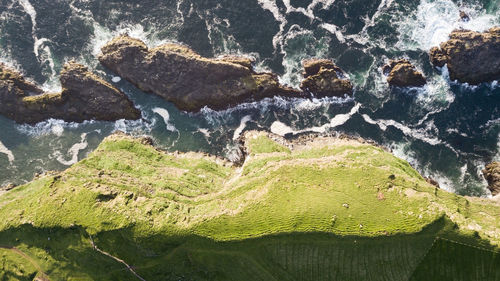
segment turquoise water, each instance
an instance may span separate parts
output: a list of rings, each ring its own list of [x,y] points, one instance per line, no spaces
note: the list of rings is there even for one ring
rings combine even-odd
[[[207,108],[196,114],[181,113],[171,104],[153,95],[143,93],[124,80],[114,83],[133,99],[143,113],[142,120],[134,121],[67,123],[57,120],[49,120],[33,126],[17,124],[0,116],[0,185],[10,182],[19,183],[31,180],[34,174],[50,170],[63,170],[95,149],[102,139],[117,129],[135,135],[150,135],[162,149],[184,151],[199,150],[234,159],[238,156],[236,139],[243,130],[262,129],[281,134],[306,132],[345,133],[370,139],[393,150],[394,154],[407,160],[423,174],[435,178],[445,189],[468,195],[488,195],[480,171],[488,161],[500,160],[500,88],[496,81],[473,87],[450,81],[445,70],[437,70],[430,65],[427,50],[445,40],[452,30],[460,27],[481,31],[500,23],[500,1],[478,1],[424,0],[418,1],[388,0],[336,0],[177,0],[116,1],[62,0],[0,0],[0,60],[20,70],[29,78],[50,90],[58,91],[58,74],[65,61],[74,59],[87,65],[111,82],[115,75],[99,65],[95,55],[106,41],[123,32],[142,39],[152,46],[167,42],[180,42],[207,56],[238,54],[255,57],[257,70],[277,72],[284,83],[297,88],[301,78],[301,60],[312,57],[331,58],[348,73],[355,86],[355,97],[345,99],[297,100],[270,99],[262,102],[245,104],[229,110],[216,112]],[[421,89],[392,89],[387,86],[380,67],[390,58],[408,57],[428,78],[429,84]],[[471,16],[471,22],[462,23],[457,20],[461,8]]]

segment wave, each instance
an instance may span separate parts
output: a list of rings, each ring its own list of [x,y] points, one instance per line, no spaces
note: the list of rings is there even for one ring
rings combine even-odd
[[[305,128],[306,129],[296,130],[285,124],[279,121],[274,121],[270,128],[272,133],[282,136],[289,134],[293,134],[294,135],[307,132],[324,133],[328,130],[337,127],[346,123],[353,115],[359,111],[361,104],[357,103],[352,108],[349,113],[343,114],[338,114],[331,118],[329,123],[327,123],[321,126],[317,126]]]
[[[48,119],[48,120],[40,122],[34,125],[24,124],[16,125],[16,129],[20,132],[29,136],[36,137],[38,136],[52,134],[58,137],[62,136],[66,128],[76,128],[82,125],[91,124],[96,122],[94,121],[85,121],[82,123],[70,122],[66,122],[62,120],[56,119]]]
[[[250,115],[246,115],[241,119],[239,127],[234,131],[233,137],[233,141],[238,139],[245,128],[248,122],[252,120],[251,116]]]
[[[13,152],[10,150],[0,141],[0,153],[5,154],[7,157],[10,164],[12,164],[15,159]]]
[[[81,141],[77,143],[76,143],[68,150],[67,154],[71,155],[71,159],[66,161],[64,157],[60,152],[56,152],[57,161],[64,165],[69,166],[74,164],[78,162],[78,155],[80,151],[87,148],[88,144],[86,140],[87,134],[82,132],[81,137]]]
[[[166,129],[169,131],[173,132],[178,131],[176,127],[170,122],[170,117],[169,113],[166,109],[157,107],[156,107],[152,109],[153,112],[161,116],[166,126]]]
[[[477,31],[483,31],[488,29],[498,23],[499,19],[494,14],[488,14],[478,7],[471,5],[464,5],[459,7],[454,1],[448,0],[421,0],[416,12],[412,16],[404,15],[403,20],[399,25],[398,30],[400,36],[396,47],[401,50],[429,50],[432,46],[437,46],[448,39],[451,32],[456,29],[467,29]],[[466,22],[460,20],[459,15],[462,10],[470,16],[470,20]]]

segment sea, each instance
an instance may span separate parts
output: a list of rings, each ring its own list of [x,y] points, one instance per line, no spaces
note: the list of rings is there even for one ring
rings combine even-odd
[[[30,181],[37,174],[49,171],[66,169],[92,152],[105,137],[118,130],[133,135],[149,135],[159,148],[168,151],[202,151],[234,160],[238,158],[238,137],[246,130],[265,130],[282,135],[307,133],[344,134],[372,140],[389,149],[397,156],[406,160],[423,175],[434,178],[443,189],[463,195],[491,197],[481,171],[487,163],[500,159],[500,84],[496,81],[473,86],[451,81],[446,66],[440,69],[430,65],[428,53],[430,48],[446,41],[450,32],[460,28],[481,31],[500,25],[500,0],[121,0],[0,0],[0,61],[16,69],[48,91],[55,92],[61,90],[58,75],[64,63],[73,59],[82,63],[127,94],[142,111],[142,119],[135,121],[120,120],[115,122],[87,121],[80,124],[51,119],[34,125],[18,124],[0,115],[0,185],[11,183],[20,184]],[[151,47],[170,42],[185,44],[203,56],[216,57],[231,54],[253,57],[256,71],[277,72],[282,83],[298,89],[302,76],[301,61],[310,58],[330,58],[347,73],[355,88],[354,97],[316,99],[310,100],[277,98],[247,103],[222,111],[205,108],[196,113],[185,113],[155,95],[144,93],[99,64],[97,56],[106,42],[123,32],[146,42]],[[407,58],[428,78],[428,84],[421,88],[390,88],[381,68],[389,59]],[[468,22],[459,21],[460,10],[471,16]]]

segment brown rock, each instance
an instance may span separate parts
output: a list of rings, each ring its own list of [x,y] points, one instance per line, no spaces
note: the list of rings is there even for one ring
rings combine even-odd
[[[439,47],[433,47],[430,51],[431,62],[435,65],[441,67],[447,64],[451,80],[457,80],[462,83],[477,84],[500,79],[500,27],[494,27],[485,32],[478,32],[466,30],[456,30],[451,33],[449,41],[443,42]]]
[[[345,76],[344,72],[330,60],[324,59],[312,59],[303,61],[304,73],[304,79],[301,84],[300,87],[303,91],[308,92],[320,97],[331,96],[335,96],[342,97],[346,95],[353,95],[353,87],[349,80]]]
[[[27,81],[18,73],[0,64],[0,114],[12,119],[19,123],[36,123],[51,118],[61,119],[71,122],[79,122],[92,119],[110,121],[121,119],[139,119],[140,111],[135,108],[127,96],[97,76],[89,72],[87,68],[74,62],[70,62],[65,65],[59,76],[63,90],[58,93],[45,93],[33,83]]]
[[[383,67],[383,71],[388,75],[387,80],[390,85],[401,87],[418,87],[422,86],[426,84],[426,80],[424,76],[418,71],[416,69],[408,60],[404,59],[397,60],[390,60],[388,64]]]
[[[493,196],[494,196],[500,193],[500,162],[493,162],[489,164],[488,164],[482,172],[484,176],[488,183],[488,188],[491,192]]]
[[[279,95],[289,97],[300,97],[301,93],[293,89],[280,85],[276,75],[269,73],[257,73],[253,71],[250,59],[238,57],[206,58],[199,55],[187,47],[176,44],[166,44],[150,49],[140,40],[132,38],[127,35],[122,35],[105,44],[99,57],[101,63],[144,91],[154,93],[175,104],[179,109],[189,111],[197,111],[206,106],[215,109],[223,109],[245,101],[256,100]]]
[[[461,21],[466,22],[470,21],[470,17],[469,16],[465,11],[461,10],[459,13],[460,19]]]

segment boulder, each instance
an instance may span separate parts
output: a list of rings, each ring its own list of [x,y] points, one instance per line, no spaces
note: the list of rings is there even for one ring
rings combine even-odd
[[[500,162],[493,162],[489,164],[488,164],[482,172],[484,176],[488,183],[488,188],[491,192],[493,196],[494,196],[500,193]]]
[[[175,104],[179,109],[187,111],[197,111],[206,106],[215,109],[223,109],[245,101],[256,100],[275,96],[298,97],[302,96],[299,91],[280,85],[277,76],[271,73],[258,73],[252,70],[252,63],[250,59],[238,57],[206,58],[199,55],[187,47],[177,44],[166,44],[153,48],[148,48],[145,43],[140,40],[132,38],[125,34],[118,37],[107,43],[101,50],[99,61],[105,66],[129,81],[145,92],[154,93]]]
[[[19,123],[28,123],[33,124],[50,118],[61,119],[70,122],[81,122],[92,119],[97,120],[112,121],[122,119],[138,119],[141,115],[139,110],[135,108],[133,104],[126,95],[102,79],[88,71],[87,67],[74,62],[65,64],[60,76],[62,91],[57,93],[45,93],[38,87],[25,79],[17,72],[0,63],[0,114],[14,120]]]
[[[342,97],[353,94],[353,87],[349,80],[346,77],[345,73],[330,60],[324,59],[312,59],[303,61],[304,73],[303,72],[304,79],[301,84],[300,87],[303,91],[311,93],[318,97],[333,96]]]
[[[426,80],[422,73],[417,70],[408,60],[404,59],[400,59],[398,60],[390,60],[388,64],[383,67],[383,71],[387,76],[387,81],[390,85],[394,86],[403,87],[420,87],[426,84]]]
[[[459,12],[460,21],[465,22],[466,22],[470,21],[470,17],[469,16],[465,11],[461,10]]]
[[[468,30],[456,30],[451,33],[448,41],[444,42],[438,47],[433,47],[430,51],[430,59],[433,64],[440,67],[447,65],[451,80],[457,80],[462,83],[477,84],[500,79],[500,27],[494,27],[482,33]]]

